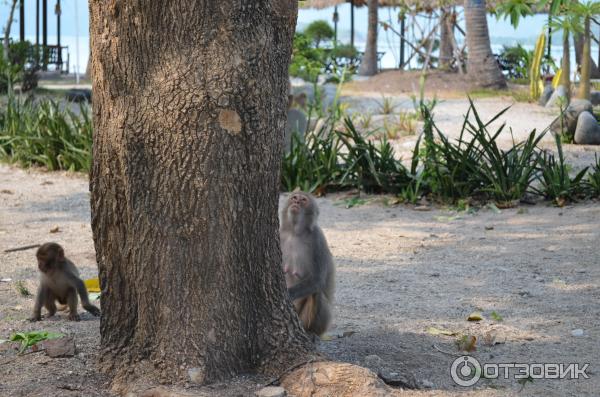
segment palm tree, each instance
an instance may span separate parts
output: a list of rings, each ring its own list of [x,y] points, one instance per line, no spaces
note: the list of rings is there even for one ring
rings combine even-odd
[[[595,16],[600,14],[600,2],[587,0],[586,2],[578,2],[572,5],[572,12],[579,18],[583,20],[583,49],[581,59],[581,66],[580,83],[577,97],[581,99],[590,99],[591,87],[591,39],[590,22]]]
[[[506,81],[491,50],[486,14],[486,4],[485,0],[465,0],[464,5],[464,9],[466,25],[466,34],[468,54],[467,72],[474,85],[481,87],[506,88]]]
[[[365,76],[371,76],[377,74],[377,41],[378,19],[378,0],[368,0],[368,30],[366,48],[359,70],[359,74]]]

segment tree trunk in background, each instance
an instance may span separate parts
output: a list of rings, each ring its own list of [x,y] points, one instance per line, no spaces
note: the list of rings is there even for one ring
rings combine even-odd
[[[590,76],[591,72],[590,68],[591,64],[591,41],[590,22],[590,18],[585,18],[584,23],[584,39],[582,51],[581,62],[581,70],[579,88],[577,97],[581,99],[590,99],[591,87]]]
[[[296,0],[168,1],[90,1],[91,18],[94,131],[93,161],[91,184],[92,225],[102,291],[101,348],[101,368],[113,376],[114,389],[147,382],[177,382],[186,378],[190,368],[196,368],[196,379],[207,382],[254,370],[272,375],[305,358],[313,348],[288,298],[282,271],[277,217],[282,147],[288,92],[288,67],[297,13]]]
[[[576,61],[577,65],[582,65],[582,57],[584,42],[584,35],[580,34],[574,34],[575,56]],[[593,59],[590,52],[589,62],[590,60],[590,78],[595,79],[600,79],[600,70]]]
[[[10,53],[9,55],[10,43],[10,34],[11,28],[14,18],[14,12],[19,1],[20,0],[12,0],[10,7],[9,13],[3,32],[3,57],[6,62],[8,62],[10,58],[9,59]]]
[[[569,35],[569,31],[563,31],[563,53],[561,63],[561,70],[560,83],[565,89],[566,94],[569,99],[571,86],[570,77],[570,52]]]
[[[464,7],[466,30],[466,36],[468,53],[467,68],[467,73],[473,85],[478,87],[489,88],[506,88],[506,82],[504,77],[491,50],[486,14],[486,4],[485,0],[465,0]]]
[[[359,74],[365,76],[371,76],[377,74],[378,69],[377,58],[377,42],[378,20],[378,0],[368,0],[368,32],[365,52],[359,70]]]
[[[442,8],[441,11],[442,13],[440,19],[440,36],[439,69],[449,70],[452,68],[453,50],[452,41],[452,37],[454,34],[452,27],[454,26],[449,23],[453,15],[447,8]]]

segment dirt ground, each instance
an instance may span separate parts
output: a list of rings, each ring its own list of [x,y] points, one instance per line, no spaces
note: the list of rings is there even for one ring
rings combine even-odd
[[[422,211],[406,206],[386,206],[384,197],[368,197],[363,205],[347,209],[344,195],[334,195],[318,199],[322,214],[321,222],[337,264],[337,285],[334,323],[328,337],[318,347],[333,359],[412,375],[421,389],[405,395],[449,396],[463,392],[449,377],[450,364],[459,354],[454,342],[463,334],[479,338],[474,356],[484,363],[590,363],[588,380],[534,380],[523,387],[515,380],[483,380],[468,394],[476,396],[593,396],[600,390],[600,306],[598,253],[600,206],[594,201],[559,209],[545,204],[498,211],[486,208],[470,212],[457,212],[447,207]],[[108,380],[94,369],[99,339],[99,320],[85,313],[80,323],[67,322],[64,314],[51,321],[32,324],[26,321],[34,300],[16,293],[15,283],[22,280],[32,293],[37,285],[33,251],[3,253],[5,249],[50,240],[62,243],[85,277],[95,276],[96,268],[90,225],[87,181],[84,176],[26,170],[0,165],[0,278],[12,280],[0,283],[0,339],[16,331],[41,330],[57,331],[75,337],[78,353],[74,358],[51,359],[40,352],[17,357],[0,353],[0,396],[108,396]],[[261,379],[251,377],[237,379],[233,386],[224,384],[196,390],[211,395],[252,395]],[[472,311],[481,311],[485,320],[478,322],[466,321]],[[485,346],[486,334],[494,334],[497,344]],[[437,335],[430,328],[457,333],[453,336]],[[577,329],[583,330],[583,336],[571,335]],[[502,317],[502,322],[491,314],[495,312]],[[58,233],[49,232],[58,225]]]
[[[600,241],[600,203],[586,202],[558,209],[544,202],[500,211],[488,207],[470,211],[434,206],[423,208],[386,204],[392,200],[382,196],[364,196],[365,203],[347,209],[347,195],[337,194],[317,199],[322,212],[320,223],[327,237],[337,266],[336,298],[333,327],[317,348],[332,359],[358,364],[385,373],[397,373],[412,381],[419,390],[405,390],[401,396],[597,396],[600,389],[600,264],[597,245]],[[62,244],[85,278],[97,275],[91,230],[88,185],[85,175],[22,169],[0,164],[0,340],[18,331],[47,330],[74,336],[77,347],[76,357],[51,359],[42,352],[16,356],[0,345],[0,396],[110,396],[108,379],[95,369],[99,343],[99,320],[84,312],[80,323],[68,322],[64,314],[42,323],[28,323],[34,298],[17,293],[17,284],[21,282],[34,295],[38,281],[33,250],[5,253],[5,249],[54,240]],[[476,336],[476,350],[470,354],[482,363],[588,363],[587,380],[535,380],[522,384],[514,379],[483,379],[469,389],[457,386],[450,377],[451,363],[461,355],[455,344],[463,337]],[[506,121],[517,139],[522,139],[532,128],[544,129],[556,115],[534,104],[516,103],[509,98],[476,100],[484,121],[506,106],[513,106],[495,125]],[[197,394],[209,396],[252,396],[267,379],[249,375],[227,383],[191,388]],[[456,136],[469,101],[445,96],[434,109],[438,126],[449,136]],[[381,83],[357,94],[345,89],[343,99],[354,111],[367,111],[377,105],[385,75],[379,76]],[[577,168],[591,164],[597,147],[565,145],[568,161]],[[413,109],[409,93],[395,86],[390,88],[391,96],[400,109]],[[401,155],[409,154],[417,136],[405,136],[392,142]],[[482,322],[466,321],[473,311],[482,312]],[[512,140],[508,131],[499,138],[507,144]],[[550,135],[542,143],[549,148],[554,144]]]

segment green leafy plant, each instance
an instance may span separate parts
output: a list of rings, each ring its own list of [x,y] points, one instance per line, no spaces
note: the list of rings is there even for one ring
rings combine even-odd
[[[539,169],[540,173],[539,182],[540,180],[540,187],[534,189],[541,195],[549,199],[553,200],[556,205],[563,206],[568,202],[583,195],[584,191],[584,186],[582,181],[588,169],[588,166],[582,170],[573,177],[569,176],[570,167],[565,163],[560,136],[556,135],[555,140],[557,147],[558,159],[552,154],[544,151],[540,157]]]
[[[9,340],[15,342],[21,342],[21,346],[18,352],[22,353],[28,348],[44,340],[60,338],[65,335],[58,333],[54,333],[46,331],[31,331],[29,332],[19,332],[15,333],[10,336]]]
[[[599,159],[596,153],[595,158],[595,163],[592,168],[591,172],[589,172],[587,176],[588,192],[591,197],[600,198],[600,157]]]
[[[92,124],[87,105],[81,105],[79,115],[68,108],[62,108],[59,103],[51,100],[36,102],[19,98],[9,95],[6,109],[0,115],[0,158],[19,163],[25,166],[40,165],[52,170],[89,171],[91,164],[92,130]]]
[[[333,39],[335,34],[333,29],[326,20],[317,20],[312,22],[304,29],[303,33],[313,42],[315,47],[318,48],[323,41],[328,41]]]

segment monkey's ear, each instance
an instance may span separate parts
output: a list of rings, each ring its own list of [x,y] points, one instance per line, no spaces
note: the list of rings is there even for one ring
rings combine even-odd
[[[301,192],[303,191],[299,188],[301,187],[297,187],[291,192],[294,193]]]

